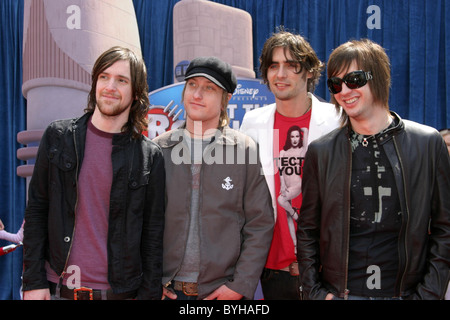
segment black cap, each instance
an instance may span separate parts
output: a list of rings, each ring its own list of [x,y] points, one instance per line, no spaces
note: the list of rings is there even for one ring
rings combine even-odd
[[[233,93],[237,85],[236,77],[233,72],[232,67],[227,63],[223,61],[216,57],[199,57],[192,60],[189,65],[186,71],[185,76],[185,80],[195,77],[204,77],[211,81],[229,93]]]

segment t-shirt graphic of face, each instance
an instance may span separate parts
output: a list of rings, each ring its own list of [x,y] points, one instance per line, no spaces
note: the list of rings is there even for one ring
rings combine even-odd
[[[309,125],[311,117],[311,112],[307,112],[305,115],[295,118],[285,117],[276,111],[274,125],[273,158],[273,165],[276,173],[274,177],[277,208],[277,217],[273,236],[272,245],[269,251],[266,267],[270,269],[282,269],[288,266],[297,260],[296,255],[296,238],[297,220],[299,216],[302,199],[301,189],[302,187],[302,172],[303,162],[307,149],[308,143]]]

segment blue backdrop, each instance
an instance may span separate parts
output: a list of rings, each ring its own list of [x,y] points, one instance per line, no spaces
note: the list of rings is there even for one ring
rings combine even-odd
[[[220,0],[213,1],[242,9],[250,13],[253,21],[254,70],[258,74],[258,58],[264,42],[279,25],[284,25],[288,30],[300,33],[308,39],[320,58],[325,62],[333,48],[350,39],[369,38],[384,46],[391,59],[392,69],[392,87],[389,106],[403,117],[438,128],[450,127],[450,1],[442,0],[427,1],[419,0]],[[16,158],[16,152],[19,147],[16,138],[18,132],[26,129],[26,102],[21,94],[22,71],[23,0],[1,0],[0,5],[0,71],[0,140],[2,144],[0,159],[1,190],[0,195],[0,217],[9,231],[17,231],[22,222],[26,196],[24,179],[16,176],[16,167],[22,163]],[[180,0],[133,0],[139,27],[142,51],[149,71],[150,91],[172,84],[173,74],[172,12],[173,5]],[[21,266],[21,249],[0,258],[0,299],[19,299]],[[323,77],[315,93],[328,101],[329,97]],[[0,240],[0,245],[8,244]]]

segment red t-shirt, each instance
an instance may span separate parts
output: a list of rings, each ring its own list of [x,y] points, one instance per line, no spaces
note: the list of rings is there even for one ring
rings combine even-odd
[[[296,255],[296,234],[298,216],[301,205],[302,198],[301,193],[301,182],[303,161],[307,148],[309,126],[311,115],[311,110],[304,115],[296,118],[291,118],[283,116],[277,112],[275,113],[274,132],[274,166],[278,169],[275,175],[275,189],[277,201],[277,219],[275,223],[273,238],[266,265],[266,268],[273,269],[282,269],[288,266],[293,262],[297,260]]]

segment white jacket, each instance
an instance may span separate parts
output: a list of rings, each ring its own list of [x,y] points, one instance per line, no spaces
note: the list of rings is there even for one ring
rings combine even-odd
[[[278,169],[274,165],[273,145],[274,127],[274,122],[276,107],[276,103],[247,112],[244,116],[240,129],[239,130],[253,138],[259,145],[259,149],[262,168],[271,194],[274,211],[276,222],[277,210],[277,199],[276,201],[274,174],[276,174]],[[308,137],[308,145],[316,139],[339,127],[340,127],[340,113],[337,113],[334,105],[329,103],[319,101],[315,96],[310,93],[308,94],[312,101],[311,114]]]

